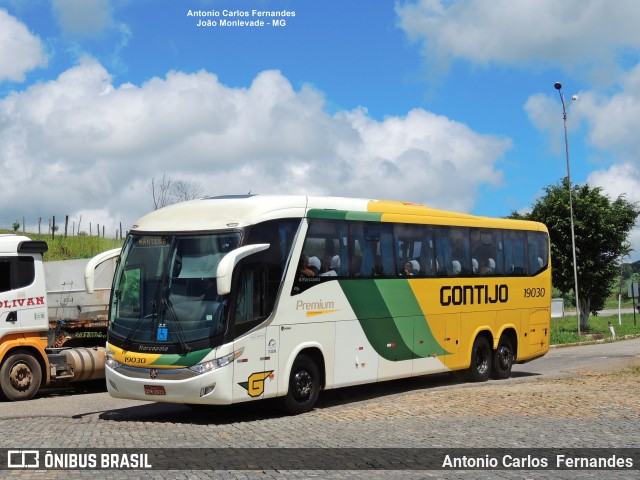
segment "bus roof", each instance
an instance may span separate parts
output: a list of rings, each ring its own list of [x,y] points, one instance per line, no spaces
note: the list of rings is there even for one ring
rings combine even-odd
[[[249,194],[212,197],[178,203],[156,210],[138,219],[132,227],[132,232],[194,232],[240,228],[264,221],[282,218],[301,218],[307,216],[321,218],[338,218],[375,221],[472,226],[491,228],[508,228],[547,231],[543,224],[527,221],[491,218],[430,208],[425,205],[409,202],[325,196],[281,195],[253,195]]]

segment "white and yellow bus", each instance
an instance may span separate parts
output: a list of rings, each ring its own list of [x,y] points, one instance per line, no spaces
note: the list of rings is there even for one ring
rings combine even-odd
[[[329,197],[244,195],[209,198],[172,205],[139,218],[126,239],[114,279],[109,317],[106,376],[109,393],[114,397],[189,404],[226,404],[279,396],[288,413],[302,413],[312,409],[321,390],[450,371],[464,370],[472,381],[508,378],[513,363],[523,363],[546,354],[549,347],[551,280],[548,231],[541,223],[480,217],[443,211],[412,203]]]

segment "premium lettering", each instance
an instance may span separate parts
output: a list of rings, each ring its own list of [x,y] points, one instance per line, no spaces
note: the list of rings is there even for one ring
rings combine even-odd
[[[504,284],[491,286],[487,285],[443,286],[440,291],[440,302],[442,306],[457,305],[478,305],[485,304],[508,303],[508,286]]]
[[[334,309],[335,305],[333,301],[324,301],[320,300],[315,302],[305,302],[300,300],[296,302],[296,310],[321,310]]]

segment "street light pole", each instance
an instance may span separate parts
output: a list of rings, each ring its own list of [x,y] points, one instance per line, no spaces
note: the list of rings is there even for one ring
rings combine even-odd
[[[575,239],[574,226],[573,204],[572,197],[572,187],[570,171],[570,162],[568,138],[567,127],[567,116],[564,95],[561,91],[562,86],[560,82],[556,82],[553,87],[558,90],[562,105],[563,111],[563,116],[565,140],[565,145],[567,169],[567,175],[569,194],[570,216],[570,221],[573,259],[574,281],[574,286],[576,306],[577,322],[577,330],[579,336],[581,332],[580,327],[580,309],[578,289],[578,282]]]

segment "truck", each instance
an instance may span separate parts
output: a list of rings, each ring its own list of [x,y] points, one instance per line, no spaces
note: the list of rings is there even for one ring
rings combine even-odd
[[[73,281],[60,281],[61,285],[47,285],[47,274],[43,254],[48,251],[48,244],[42,240],[34,240],[20,234],[1,234],[0,239],[0,399],[7,401],[18,401],[32,399],[40,389],[46,386],[102,379],[104,375],[107,302],[97,301],[95,295],[79,301],[73,297],[79,292],[71,288]]]

